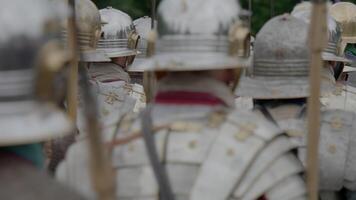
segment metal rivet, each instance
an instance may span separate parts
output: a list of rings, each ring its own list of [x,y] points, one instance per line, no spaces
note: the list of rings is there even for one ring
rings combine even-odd
[[[132,144],[128,144],[128,151],[133,152],[135,150],[135,146]]]
[[[235,140],[240,141],[244,141],[249,135],[249,133],[245,131],[240,131],[234,135]]]
[[[109,111],[104,108],[102,111],[102,113],[104,116],[108,116],[109,115]]]
[[[230,148],[226,150],[228,151],[226,152],[227,156],[229,156],[230,157],[235,155],[235,153],[234,149]]]
[[[334,154],[335,154],[337,150],[336,145],[332,144],[333,145],[330,145],[328,149],[329,153]]]
[[[334,129],[341,129],[343,126],[341,119],[337,117],[336,117],[332,119],[331,123],[331,127]]]
[[[195,149],[197,145],[197,143],[194,139],[193,141],[190,141],[188,145],[189,148],[191,149]]]

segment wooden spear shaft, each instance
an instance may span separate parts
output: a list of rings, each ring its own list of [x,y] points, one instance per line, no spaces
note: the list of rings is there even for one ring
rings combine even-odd
[[[78,49],[78,44],[76,36],[77,28],[76,30],[75,9],[75,0],[69,0],[69,5],[72,10],[73,14],[68,18],[67,36],[68,40],[68,49],[70,52],[72,58],[69,64],[70,64],[69,75],[67,86],[67,111],[69,116],[72,121],[76,124],[77,112],[77,105],[78,83],[78,54],[79,56]]]
[[[320,93],[321,79],[323,63],[321,55],[324,48],[325,48],[327,41],[326,5],[325,1],[321,0],[314,0],[313,4],[311,20],[309,31],[309,38],[310,50],[311,54],[310,71],[309,82],[310,80],[310,96],[308,100],[308,110],[307,108],[308,123],[307,166],[307,180],[308,200],[318,200],[319,169],[319,161],[318,152],[319,148],[320,126]]]
[[[149,71],[145,71],[143,74],[143,83],[146,96],[146,103],[151,103],[149,102],[153,101],[155,90],[155,84],[156,78],[154,72]],[[156,9],[156,0],[151,0],[151,30],[154,31],[155,27]],[[152,44],[148,44],[147,57],[149,57],[153,56],[153,52],[152,45],[154,44],[150,43]],[[149,41],[149,43],[151,42],[153,41]]]
[[[87,66],[81,66],[79,71],[81,79],[80,82],[81,88],[83,92],[84,102],[84,109],[86,118],[86,125],[88,136],[89,147],[88,149],[90,157],[90,166],[91,178],[94,189],[97,194],[97,199],[102,200],[114,200],[116,195],[115,190],[115,176],[111,167],[111,161],[108,156],[108,153],[104,147],[101,136],[98,120],[97,105],[91,93],[89,82],[85,68]],[[73,120],[76,121],[78,84],[78,56],[80,53],[77,37],[78,30],[77,29],[75,16],[75,0],[69,0],[69,4],[72,9],[73,14],[68,21],[68,46],[72,54],[71,69],[71,76],[68,95],[68,111]]]
[[[81,76],[81,87],[83,91],[84,101],[84,107],[86,119],[86,124],[88,135],[89,148],[90,160],[90,168],[92,184],[97,194],[97,199],[102,200],[114,200],[116,195],[115,191],[116,187],[116,177],[114,172],[112,168],[111,161],[109,157],[109,153],[104,146],[102,139],[98,121],[97,116],[98,118],[97,106],[96,102],[91,92],[91,91],[87,75],[85,70],[85,66],[81,66],[79,71]]]

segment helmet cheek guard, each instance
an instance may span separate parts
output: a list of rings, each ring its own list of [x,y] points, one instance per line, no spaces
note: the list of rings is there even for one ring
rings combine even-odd
[[[63,49],[59,41],[49,41],[41,48],[38,54],[36,61],[37,72],[36,76],[35,87],[35,93],[37,98],[41,101],[53,102],[55,103],[60,101],[63,97],[65,85],[64,86],[65,81],[58,81],[58,77],[64,77],[59,75],[61,74],[65,76],[66,72],[65,67],[70,62],[70,58]]]

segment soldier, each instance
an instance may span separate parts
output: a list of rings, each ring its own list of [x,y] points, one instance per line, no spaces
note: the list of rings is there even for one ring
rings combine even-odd
[[[299,147],[298,152],[300,158],[304,163],[306,150],[306,127],[305,123],[306,99],[309,95],[309,84],[308,80],[309,66],[309,50],[306,44],[307,39],[308,25],[301,20],[289,15],[284,15],[272,19],[264,25],[256,37],[254,57],[253,72],[252,77],[243,77],[240,82],[240,86],[237,91],[237,95],[253,97],[256,111],[261,114],[284,130]],[[353,128],[356,115],[353,113],[340,110],[327,110],[322,113],[321,133],[319,153],[320,157],[320,189],[323,191],[337,191],[344,187],[355,189],[348,184],[355,181],[353,143],[355,139]],[[323,69],[322,86],[322,94],[327,94],[332,91],[334,83],[334,78],[329,66],[327,62]]]
[[[44,165],[44,157],[41,143],[52,138],[60,137],[69,133],[73,127],[66,115],[57,108],[54,103],[48,101],[52,96],[48,93],[53,84],[53,80],[47,81],[53,72],[59,71],[67,60],[64,51],[60,47],[60,43],[57,39],[59,26],[58,19],[65,16],[66,6],[54,7],[46,1],[42,0],[25,1],[19,0],[1,2],[0,11],[0,22],[3,32],[0,37],[0,108],[0,126],[2,130],[0,137],[0,191],[2,199],[37,199],[41,200],[54,199],[82,199],[78,195],[71,193],[48,177],[42,172]],[[47,76],[42,76],[45,71]]]
[[[352,62],[346,58],[345,59],[344,53],[338,50],[343,46],[341,39],[341,29],[340,25],[336,22],[334,18],[329,15],[327,20],[328,22],[328,33],[329,39],[327,48],[324,51],[322,57],[325,62],[332,70],[334,74],[335,79],[337,82],[337,90],[331,94],[322,97],[321,100],[324,106],[328,108],[333,108],[349,110],[356,106],[356,102],[352,103],[351,102],[353,94],[345,95],[348,93],[343,90],[348,87],[344,82],[347,77],[343,72],[345,64]],[[303,20],[307,23],[310,23],[311,7],[311,2],[304,2],[297,5],[294,9],[291,14],[296,17]],[[346,100],[346,96],[349,97]]]
[[[84,64],[94,62],[100,62],[104,61],[109,62],[111,61],[110,57],[102,50],[97,50],[97,44],[101,35],[101,29],[102,23],[99,11],[93,2],[89,0],[75,0],[75,3],[74,7],[76,16],[75,16],[77,32],[78,47],[80,51],[79,60],[79,67],[86,67]],[[46,143],[46,151],[49,162],[48,163],[49,171],[53,173],[56,169],[59,162],[63,159],[68,147],[76,140],[76,134],[72,134],[65,137],[53,140]],[[79,96],[79,100],[77,119],[77,127],[80,133],[84,132],[85,128],[84,117],[82,111],[82,100]],[[62,19],[62,41],[67,48],[68,45],[68,23],[68,18]],[[73,84],[68,87],[77,87],[77,80]],[[72,102],[66,102],[67,109],[69,109],[69,104]],[[76,73],[79,73],[75,70]]]
[[[152,28],[151,29],[152,20],[149,16],[144,16],[133,21],[133,23],[135,27],[136,32],[140,35],[140,40],[138,44],[138,50],[141,52],[136,57],[133,63],[132,64],[134,67],[139,65],[143,63],[145,60],[147,56],[147,42],[148,36]],[[131,71],[129,67],[130,78],[131,77],[133,83],[138,83],[142,85],[143,83],[143,72],[141,71]]]
[[[138,46],[138,50],[139,50],[141,54],[137,55],[132,65],[132,69],[133,68],[137,67],[146,61],[147,55],[147,45],[150,32],[152,29],[152,25],[151,27],[152,21],[151,17],[145,16],[144,16],[133,21],[133,23],[137,32],[140,36],[140,40]],[[155,24],[157,24],[157,22],[155,19]]]
[[[346,2],[341,2],[335,4],[330,7],[330,13],[335,19],[341,27],[341,41],[338,45],[338,50],[341,54],[345,54],[345,56],[353,62],[355,62],[355,58],[353,55],[355,51],[356,35],[354,28],[356,24],[356,5]],[[355,76],[356,78],[355,68],[347,64],[344,68],[344,72],[338,81],[337,90],[334,94],[329,97],[323,98],[322,101],[327,107],[341,109],[350,110],[354,111],[356,108],[356,99]]]
[[[138,19],[137,19],[133,22],[137,31],[140,36],[140,41],[138,45],[138,48],[141,52],[141,54],[137,56],[137,57],[133,63],[131,67],[130,65],[129,71],[133,71],[130,73],[133,74],[140,75],[140,81],[144,86],[144,88],[146,96],[146,102],[150,102],[152,99],[154,95],[157,85],[156,78],[153,73],[147,72],[144,73],[143,71],[137,69],[137,67],[141,65],[145,62],[147,57],[151,56],[149,51],[148,48],[148,41],[150,37],[154,37],[154,32],[150,31],[157,26],[157,22],[156,20],[152,21],[152,18],[145,16]]]
[[[136,49],[138,44],[140,41],[140,37],[136,32],[130,16],[123,12],[113,8],[110,7],[100,10],[100,14],[103,20],[106,22],[103,27],[102,36],[98,44],[98,49],[102,49],[110,56],[114,57],[111,63],[104,62],[100,63],[93,63],[89,68],[89,72],[99,86],[98,87],[116,94],[111,97],[106,91],[105,104],[107,104],[107,98],[112,99],[113,103],[109,100],[109,104],[114,104],[119,105],[114,101],[121,102],[124,98],[126,102],[132,102],[122,105],[119,109],[123,114],[132,111],[136,112],[145,107],[145,101],[146,103],[144,92],[142,86],[136,83],[130,84],[130,77],[127,71],[128,66],[134,61],[135,56],[139,53]],[[116,118],[112,114],[117,115],[118,107],[114,109],[108,105],[105,106],[109,106],[105,110],[101,110],[102,115],[108,118]],[[105,103],[103,101],[99,100],[99,104]],[[113,113],[107,115],[107,112]]]
[[[112,128],[114,129],[120,118],[126,113],[139,110],[145,106],[145,99],[142,86],[135,84],[130,84],[130,77],[126,70],[129,64],[132,63],[137,52],[136,48],[139,38],[135,31],[131,18],[127,14],[115,9],[109,7],[104,9],[100,10],[100,14],[101,18],[104,23],[97,48],[97,52],[104,52],[106,56],[110,58],[109,61],[103,59],[92,62],[88,62],[87,66],[88,70],[88,74],[92,83],[93,89],[97,95],[97,100],[99,108],[99,117],[102,128]],[[85,132],[84,120],[78,120],[81,131]],[[83,115],[80,115],[82,119]]]
[[[238,55],[250,49],[246,36],[240,37],[238,16],[240,8],[237,1],[221,0],[180,1],[174,0],[163,0],[158,9],[158,28],[159,38],[156,43],[156,55],[142,65],[145,70],[160,72],[159,87],[153,105],[148,107],[142,114],[142,118],[125,118],[115,139],[111,142],[113,166],[117,173],[117,199],[190,199],[194,200],[241,199],[305,199],[305,185],[299,174],[304,171],[301,164],[291,152],[293,145],[274,125],[250,112],[234,110],[234,98],[229,87],[236,79],[240,68],[249,65],[249,59]],[[64,162],[60,166],[57,172],[57,179],[73,187],[90,198],[95,197],[88,182],[87,158],[84,141],[71,147]]]

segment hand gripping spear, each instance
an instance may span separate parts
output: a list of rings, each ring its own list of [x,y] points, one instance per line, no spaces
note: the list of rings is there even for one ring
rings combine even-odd
[[[112,170],[110,161],[108,157],[108,152],[105,151],[104,147],[100,133],[97,117],[98,116],[97,111],[96,103],[90,91],[90,88],[85,68],[83,65],[79,69],[80,81],[80,85],[82,89],[83,93],[84,101],[84,108],[86,119],[86,124],[88,133],[89,141],[90,167],[92,184],[97,194],[97,199],[102,200],[115,200],[115,177]],[[76,65],[72,72],[78,73],[78,61],[77,57],[79,53],[77,37],[77,30],[75,16],[75,0],[69,0],[69,4],[72,9],[73,13],[72,17],[69,20],[69,33],[70,41],[69,47],[72,47],[72,63]],[[75,81],[75,85],[77,85],[77,75]],[[76,102],[77,93],[75,93],[75,100]]]
[[[327,15],[326,0],[312,0],[313,6],[310,26],[309,31],[309,40],[311,57],[310,68],[310,75],[309,79],[310,83],[310,96],[308,100],[308,108],[307,110],[308,122],[307,167],[307,180],[308,200],[318,200],[319,169],[318,152],[319,146],[320,124],[320,99],[321,72],[323,65],[322,57],[321,57],[323,49],[326,47],[327,41],[327,23],[326,19]]]

